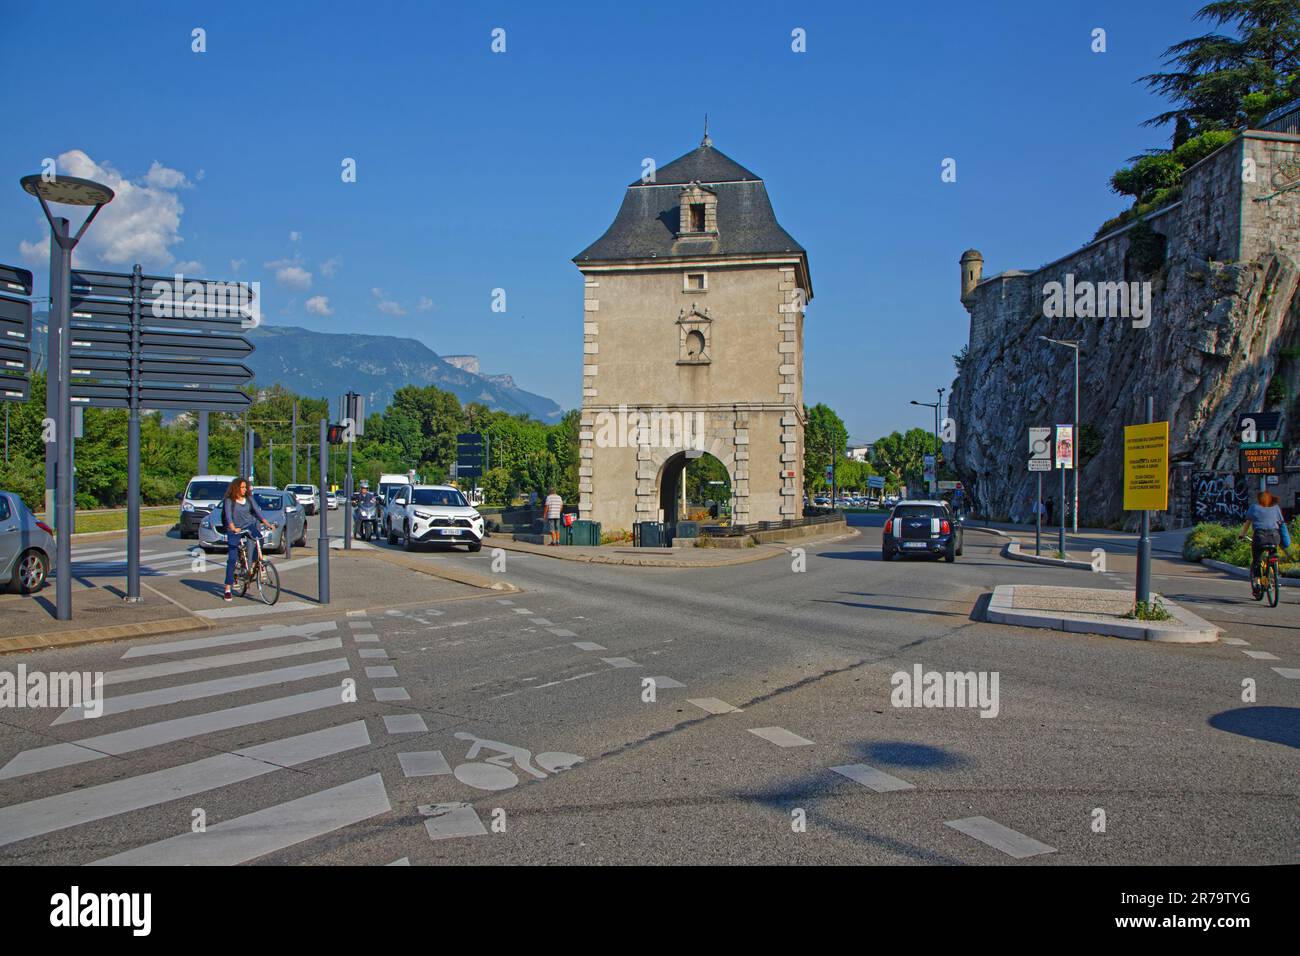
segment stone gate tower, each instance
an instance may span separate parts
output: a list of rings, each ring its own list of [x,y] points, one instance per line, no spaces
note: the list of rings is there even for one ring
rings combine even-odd
[[[573,260],[585,277],[579,516],[600,521],[606,530],[630,529],[634,521],[677,519],[680,479],[687,460],[707,452],[724,464],[731,481],[736,523],[797,517],[801,514],[803,445],[803,315],[812,294],[807,253],[777,222],[763,180],[714,148],[707,134],[700,147],[628,186],[619,212],[606,233]]]

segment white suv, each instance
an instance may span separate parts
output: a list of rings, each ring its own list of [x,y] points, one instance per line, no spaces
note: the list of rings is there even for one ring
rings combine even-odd
[[[389,545],[395,545],[400,534],[406,550],[410,551],[420,544],[438,543],[467,545],[470,552],[479,552],[484,534],[484,519],[466,500],[460,491],[450,486],[434,485],[403,486],[386,510]]]
[[[307,515],[314,515],[319,511],[320,505],[319,490],[316,485],[306,484],[289,484],[283,490],[293,495],[297,501],[299,505],[303,506]]]

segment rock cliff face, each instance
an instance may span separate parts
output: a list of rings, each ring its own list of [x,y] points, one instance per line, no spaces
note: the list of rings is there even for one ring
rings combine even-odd
[[[1300,461],[1294,450],[1300,429],[1291,411],[1300,388],[1300,186],[1300,136],[1251,130],[1185,173],[1181,201],[1032,273],[1013,271],[967,284],[963,301],[972,316],[967,358],[954,385],[950,415],[956,424],[956,439],[946,452],[969,487],[978,512],[1027,520],[1037,481],[1027,470],[1029,426],[1070,423],[1075,402],[1072,350],[1040,340],[1039,336],[1080,341],[1080,515],[1082,524],[1122,524],[1130,517],[1122,510],[1123,426],[1144,420],[1145,396],[1153,395],[1156,419],[1171,422],[1171,502],[1162,522],[1173,525],[1208,516],[1210,488],[1231,488],[1234,502],[1245,488],[1236,473],[1240,436],[1236,428],[1239,413],[1282,410],[1288,466]],[[1093,317],[1059,317],[1051,283],[1100,293],[1091,303]],[[1150,282],[1150,315],[1124,314],[1116,283],[1127,283],[1125,291],[1140,291]],[[1274,490],[1289,508],[1300,485],[1300,474],[1287,473]],[[1044,475],[1044,492],[1060,499],[1059,474]],[[1080,291],[1074,301],[1087,313],[1090,303]],[[963,256],[964,275],[978,253]]]

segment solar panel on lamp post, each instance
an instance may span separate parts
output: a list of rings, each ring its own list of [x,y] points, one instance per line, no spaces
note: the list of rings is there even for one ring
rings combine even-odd
[[[72,469],[71,450],[72,420],[70,390],[70,309],[72,253],[101,209],[114,198],[113,189],[87,179],[42,173],[23,177],[20,182],[23,189],[38,199],[50,225],[52,247],[58,247],[61,264],[58,277],[51,277],[59,286],[50,290],[58,334],[57,376],[59,391],[55,436],[57,452],[55,505],[56,515],[56,619],[63,620],[71,619],[71,599]],[[66,205],[93,207],[74,236],[65,228],[60,230],[49,207],[50,202]],[[49,372],[55,372],[54,357],[50,356],[48,363]],[[137,488],[128,488],[128,496],[140,494]],[[138,433],[128,436],[138,443]]]

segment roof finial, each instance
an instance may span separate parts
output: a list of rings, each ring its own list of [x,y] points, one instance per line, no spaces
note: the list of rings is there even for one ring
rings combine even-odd
[[[712,147],[712,141],[708,133],[708,117],[705,113],[704,120],[704,133],[701,145],[703,147]]]

